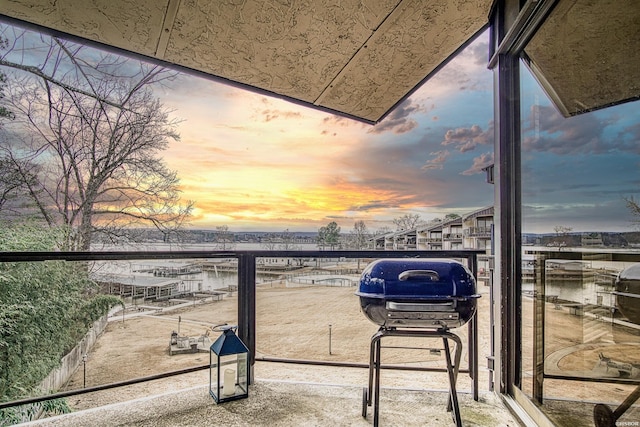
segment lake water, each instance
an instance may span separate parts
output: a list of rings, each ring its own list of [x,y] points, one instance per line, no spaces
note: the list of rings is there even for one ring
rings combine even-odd
[[[222,250],[219,245],[214,243],[182,244],[158,243],[136,243],[138,244],[116,245],[96,245],[92,246],[92,251],[213,251]],[[227,250],[266,250],[260,243],[236,243],[233,248],[227,248]],[[314,243],[310,244],[297,244],[295,245],[298,250],[319,250],[319,247]]]
[[[562,272],[563,265],[568,265],[566,259],[547,259],[545,265],[547,274],[545,292],[548,297],[555,296],[559,299],[582,304],[595,304],[607,306],[615,306],[615,296],[611,294],[613,290],[613,282],[618,273],[636,263],[635,261],[618,261],[580,260],[572,261],[573,266],[569,266],[565,273],[571,278],[564,278]],[[523,270],[528,268],[531,274],[531,265],[526,265],[534,258],[529,255],[523,255]],[[522,291],[534,292],[534,285],[530,282],[526,283],[522,282]],[[551,271],[555,269],[556,273],[555,278]],[[640,252],[637,257],[640,261]]]
[[[96,262],[92,272],[102,278],[107,277],[111,280],[120,280],[132,283],[147,283],[154,278],[159,281],[165,277],[154,276],[153,270],[164,268],[178,269],[192,264],[198,260],[183,259],[175,260],[168,259],[160,260],[148,260],[112,261],[104,261]],[[237,285],[237,273],[214,269],[192,274],[183,274],[166,278],[180,281],[179,289],[186,292],[211,291],[225,289]],[[102,246],[93,250],[106,251],[213,251],[220,249],[214,244],[199,244],[177,245],[158,243],[120,246]],[[239,243],[235,245],[235,250],[265,250],[259,243]],[[274,275],[265,275],[257,273],[256,281],[263,284],[275,279]],[[301,250],[319,250],[316,244],[302,244],[296,246]]]
[[[607,306],[615,304],[610,288],[596,283],[592,280],[559,280],[547,279],[546,295],[556,295],[559,299],[583,303],[598,303]],[[100,274],[108,274],[141,281],[154,277],[152,270],[158,267],[178,268],[192,263],[196,260],[170,260],[163,260],[104,261],[95,263],[100,267],[96,271]],[[180,289],[196,291],[210,291],[227,288],[237,285],[237,274],[233,272],[213,270],[194,274],[179,275],[175,278],[181,281]],[[143,251],[214,251],[220,249],[214,244],[199,244],[177,245],[157,243],[110,247],[94,248],[94,250]],[[605,270],[611,273],[615,274],[635,263],[633,262],[592,261],[583,262],[583,269],[588,270]],[[235,250],[264,250],[259,243],[239,243],[235,245]],[[257,284],[264,283],[278,278],[272,275],[265,275],[257,274]],[[317,245],[313,244],[296,245],[302,250],[318,250]],[[523,291],[533,291],[534,287],[532,283],[522,283]],[[533,257],[524,254],[523,259],[525,265]]]

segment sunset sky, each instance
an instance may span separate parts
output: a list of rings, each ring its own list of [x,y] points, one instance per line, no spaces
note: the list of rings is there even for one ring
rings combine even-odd
[[[453,213],[461,215],[493,204],[494,187],[486,182],[482,168],[493,163],[493,72],[487,69],[488,34],[484,33],[381,122],[374,126],[183,73],[167,88],[157,88],[157,94],[179,123],[180,141],[170,145],[164,156],[169,168],[176,170],[181,180],[182,198],[196,202],[191,228],[226,226],[233,231],[314,231],[334,220],[347,233],[357,220],[364,220],[370,232],[392,224],[392,219],[408,214],[417,214],[426,221]],[[640,199],[640,114],[638,101],[567,119],[562,117],[523,65],[522,70],[522,113],[523,231],[528,232],[552,232],[555,226],[571,227],[575,231],[633,231],[632,217],[623,200],[629,197]]]
[[[408,213],[417,214],[427,220],[453,213],[461,214],[493,204],[493,187],[485,182],[485,175],[481,168],[492,162],[492,73],[486,69],[487,39],[482,37],[384,120],[374,126],[191,76],[183,76],[162,97],[164,103],[175,111],[175,116],[183,120],[180,127],[181,141],[171,146],[165,157],[170,167],[179,171],[185,199],[196,200],[196,211],[192,223],[194,227],[226,225],[235,230],[314,231],[334,220],[346,231],[352,228],[355,221],[364,220],[370,230],[393,225],[390,220]]]
[[[193,227],[213,227],[227,224],[233,230],[313,231],[334,220],[347,232],[357,220],[364,220],[370,230],[392,225],[391,220],[410,212],[428,220],[451,213],[462,215],[493,204],[493,186],[486,183],[482,168],[493,162],[493,74],[487,68],[488,34],[482,35],[379,124],[373,126],[191,76],[183,76],[161,97],[181,120],[181,142],[171,146],[166,157],[170,166],[180,172],[185,198],[197,201]],[[522,66],[523,165],[524,232],[552,232],[558,224],[579,231],[632,231],[632,217],[625,205],[624,197],[640,198],[640,118],[638,101],[567,119],[561,116],[526,68]]]

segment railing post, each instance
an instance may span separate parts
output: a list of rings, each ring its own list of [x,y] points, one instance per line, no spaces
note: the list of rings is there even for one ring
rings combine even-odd
[[[533,308],[534,315],[533,322],[533,340],[532,345],[533,367],[533,398],[537,403],[542,404],[543,400],[544,365],[545,351],[545,335],[546,275],[546,260],[547,256],[543,254],[536,254],[534,260],[533,279],[534,283]]]
[[[472,387],[473,399],[478,402],[479,398],[478,385],[478,347],[479,343],[478,336],[478,318],[479,314],[477,310],[475,314],[472,318],[468,325],[469,370],[469,374],[472,379]],[[477,255],[475,254],[468,259],[469,267],[476,281],[478,276],[478,268]]]
[[[238,335],[242,341],[248,347],[250,360],[249,366],[248,381],[250,385],[254,382],[254,373],[256,342],[255,341],[256,319],[256,257],[252,254],[238,254]]]

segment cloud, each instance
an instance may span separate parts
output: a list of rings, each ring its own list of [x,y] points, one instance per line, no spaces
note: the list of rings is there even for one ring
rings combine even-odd
[[[321,119],[320,124],[321,129],[320,134],[324,136],[336,136],[341,133],[339,130],[344,130],[360,132],[362,129],[369,128],[369,126],[361,122],[352,119],[337,115],[327,115]]]
[[[291,119],[300,118],[304,116],[299,112],[293,111],[286,111],[274,109],[266,109],[261,112],[262,117],[264,122],[270,122],[274,120],[281,119]]]
[[[631,136],[631,140],[636,144],[633,144],[637,147],[638,146],[637,141],[640,140],[640,121],[639,123],[635,123],[629,126],[625,126],[622,130],[618,135],[618,139],[619,139],[626,135],[630,135]]]
[[[524,225],[526,232],[550,232],[551,226],[564,225],[570,225],[574,232],[601,231],[618,232],[622,230],[628,230],[631,225],[631,219],[622,199],[614,200],[601,200],[594,203],[567,203],[566,197],[561,203],[539,203],[533,204],[523,203],[522,210]]]
[[[463,153],[474,150],[479,145],[489,145],[493,143],[494,133],[492,124],[490,124],[487,130],[483,131],[479,125],[474,125],[469,128],[461,128],[451,129],[446,132],[443,140],[440,145],[447,146],[454,145],[459,152]]]
[[[421,105],[416,103],[410,98],[403,102],[397,107],[381,122],[370,129],[367,133],[372,134],[381,134],[387,132],[391,132],[395,134],[401,134],[409,132],[418,126],[417,121],[410,117],[412,115],[427,110]]]
[[[356,121],[347,118],[342,116],[336,115],[328,115],[322,119],[322,124],[333,128],[333,127],[337,126],[342,127],[352,126]]]
[[[463,175],[472,175],[486,172],[483,169],[490,165],[494,163],[494,157],[493,153],[484,153],[479,156],[473,159],[473,164],[470,168],[466,170],[461,173]]]
[[[601,111],[568,118],[564,118],[553,106],[532,105],[523,126],[523,151],[544,152],[562,155],[588,154],[593,155],[608,153],[612,150],[636,154],[640,154],[640,145],[637,141],[640,134],[640,126],[636,124],[626,127],[619,127],[620,118],[608,111]],[[607,130],[617,128],[617,137],[606,136]]]
[[[428,81],[423,86],[427,90],[422,94],[428,94],[429,98],[435,98],[439,102],[446,99],[450,94],[461,91],[470,92],[487,92],[492,90],[492,79],[487,77],[492,73],[487,68],[488,60],[487,56],[488,48],[487,36],[486,33],[479,37],[455,57]]]
[[[467,59],[470,62],[479,68],[486,69],[488,65],[489,59],[488,55],[489,49],[489,44],[487,40],[486,36],[481,36],[477,39],[463,51],[462,55],[464,55]]]
[[[351,206],[348,210],[353,211],[366,211],[383,209],[387,209],[392,207],[396,207],[391,204],[387,201],[379,200],[372,200],[364,204],[355,205]]]
[[[429,160],[422,166],[422,170],[440,169],[441,171],[444,167],[444,164],[450,156],[450,152],[447,150],[443,150],[439,151],[430,153],[430,155],[435,156],[434,158]]]

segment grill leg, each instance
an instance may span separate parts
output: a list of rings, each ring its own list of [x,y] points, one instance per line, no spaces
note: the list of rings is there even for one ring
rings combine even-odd
[[[381,342],[382,334],[377,334],[375,342],[376,342],[375,349],[375,392],[374,415],[373,426],[378,427],[379,413],[380,387],[380,380],[381,358]]]
[[[447,410],[453,411],[453,417],[457,427],[461,427],[462,425],[458,402],[456,386],[458,368],[461,357],[461,343],[458,337],[452,334],[447,334],[442,336],[445,349],[445,354],[450,385],[450,397]],[[450,349],[448,342],[448,338],[452,338],[455,342],[456,349],[454,358],[455,362],[452,364]]]
[[[377,333],[372,336],[370,347],[369,375],[368,388],[363,399],[363,409],[362,414],[366,419],[366,406],[371,406],[374,400],[374,426],[377,426],[378,422],[379,393],[380,381],[381,338],[386,334],[384,329],[380,328]]]
[[[453,364],[454,372],[454,381],[457,385],[457,378],[459,370],[462,350],[462,346],[460,338],[456,335],[451,333],[447,333],[447,337],[452,339],[456,343],[456,347],[454,359],[454,366]],[[450,398],[448,404],[447,411],[452,411],[452,402]]]
[[[373,393],[374,369],[375,371],[376,360],[375,356],[376,350],[376,346],[379,341],[380,332],[378,332],[371,338],[370,351],[369,371],[368,392],[368,398],[367,402],[368,406],[371,406]]]
[[[362,416],[366,418],[366,407],[371,406],[373,401],[374,417],[373,426],[378,427],[379,419],[381,355],[381,339],[385,336],[422,337],[442,338],[444,345],[450,388],[447,411],[451,412],[457,427],[462,427],[462,423],[459,408],[456,386],[462,351],[462,344],[461,340],[457,335],[445,330],[431,331],[398,331],[394,329],[387,329],[381,327],[371,340],[370,350],[369,379],[368,389],[363,389],[363,407]],[[455,344],[455,354],[452,361],[451,350],[449,346],[449,339],[453,340]]]

